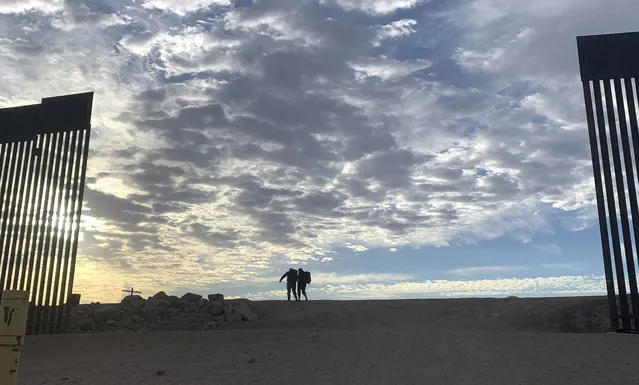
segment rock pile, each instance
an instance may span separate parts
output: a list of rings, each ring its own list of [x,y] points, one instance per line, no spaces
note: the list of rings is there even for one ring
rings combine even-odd
[[[160,292],[146,299],[136,295],[127,296],[118,304],[101,304],[97,303],[78,306],[71,316],[70,325],[70,331],[75,333],[88,332],[123,331],[183,330],[208,330],[243,321],[254,321],[259,318],[252,310],[250,301],[246,299],[225,300],[223,294],[210,294],[207,299],[198,294],[188,293],[179,298],[175,296],[168,296],[165,292]]]

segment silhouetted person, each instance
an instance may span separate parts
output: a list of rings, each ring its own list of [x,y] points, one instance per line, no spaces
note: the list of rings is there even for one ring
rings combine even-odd
[[[310,272],[305,272],[302,268],[298,268],[298,286],[297,284],[298,295],[297,293],[298,300],[301,300],[301,295],[303,294],[305,298],[306,302],[308,299],[306,292],[306,287],[309,282],[310,284]]]
[[[298,300],[296,290],[296,283],[298,278],[298,274],[296,270],[292,268],[291,268],[280,278],[279,282],[283,282],[282,281],[286,276],[287,280],[287,297],[290,302],[291,292],[292,291],[296,301]]]

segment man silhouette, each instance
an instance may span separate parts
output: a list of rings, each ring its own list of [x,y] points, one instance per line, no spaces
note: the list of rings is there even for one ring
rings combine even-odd
[[[291,299],[291,291],[292,291],[296,301],[298,300],[297,294],[296,291],[296,283],[298,278],[298,274],[296,270],[292,268],[291,268],[280,278],[279,282],[283,282],[282,281],[286,276],[287,280],[287,297],[289,302]]]
[[[298,281],[297,290],[298,290],[297,294],[298,300],[301,300],[301,295],[303,294],[305,298],[306,302],[308,299],[306,292],[306,287],[308,283],[307,281],[307,277],[303,269],[299,267],[298,272]]]

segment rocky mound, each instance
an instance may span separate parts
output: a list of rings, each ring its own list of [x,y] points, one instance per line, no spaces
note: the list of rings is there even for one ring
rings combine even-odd
[[[167,295],[162,291],[147,299],[135,295],[126,297],[118,304],[104,304],[96,303],[80,305],[73,311],[70,321],[70,329],[71,333],[94,332],[121,331],[187,330],[209,330],[241,322],[254,321],[259,318],[254,312],[250,301],[246,299],[225,300],[222,294],[210,294],[207,299],[198,294],[188,293],[181,297]]]

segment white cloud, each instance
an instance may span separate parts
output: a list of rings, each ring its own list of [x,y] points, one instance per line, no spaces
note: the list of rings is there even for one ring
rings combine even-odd
[[[359,252],[364,252],[368,250],[368,249],[366,246],[357,244],[347,244],[346,247],[354,251]]]
[[[458,48],[453,55],[453,59],[462,67],[471,71],[476,70],[482,72],[497,72],[499,69],[499,61],[503,54],[504,50],[501,48],[494,48],[487,51],[480,51],[466,50],[462,48]]]
[[[530,269],[525,266],[479,266],[477,267],[468,267],[451,270],[448,272],[460,276],[488,275],[499,274],[499,275],[512,274],[519,272],[526,271]]]
[[[231,0],[156,0],[144,0],[142,4],[143,8],[157,9],[175,13],[182,16],[201,9],[213,6],[227,6],[231,4]]]
[[[393,22],[389,24],[383,26],[379,28],[378,37],[379,40],[387,39],[391,39],[405,37],[415,32],[416,32],[415,26],[417,25],[417,21],[412,19],[402,19]]]
[[[550,263],[542,264],[541,267],[547,269],[563,271],[579,271],[583,269],[583,263],[579,262],[566,262],[562,263]]]
[[[335,3],[345,10],[350,11],[356,10],[372,14],[389,14],[398,10],[411,8],[419,4],[426,2],[425,0],[321,0],[322,3]]]
[[[313,274],[313,283],[326,285],[363,283],[380,282],[388,282],[407,281],[413,279],[414,275],[408,274],[376,273],[377,274],[370,273],[356,274],[330,273],[318,272]]]
[[[510,296],[529,297],[605,295],[605,277],[591,275],[589,276],[565,276],[526,278],[456,281],[443,280],[423,281],[409,281],[394,283],[372,283],[329,285],[316,285],[308,289],[310,297],[314,299],[332,299],[337,298],[354,300],[359,299],[427,298],[468,297],[503,297]],[[281,290],[270,291],[252,294],[254,299],[268,299],[281,298],[282,294]]]
[[[398,77],[405,77],[417,71],[431,67],[431,63],[427,60],[420,59],[403,61],[394,60],[383,57],[378,57],[376,58],[369,58],[350,63],[351,68],[358,72],[362,78],[369,77],[377,77],[383,80],[386,80]]]
[[[62,0],[3,0],[0,4],[0,14],[7,13],[5,14],[20,13],[34,11],[48,13],[56,12],[62,10],[64,7]]]

